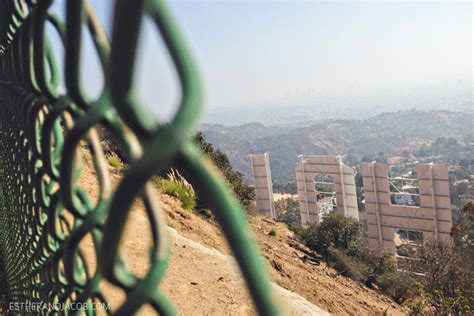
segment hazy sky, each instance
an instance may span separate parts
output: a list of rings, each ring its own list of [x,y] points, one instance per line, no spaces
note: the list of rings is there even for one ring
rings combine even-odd
[[[309,2],[233,1],[170,1],[170,5],[192,50],[201,71],[206,97],[205,101],[206,111],[211,111],[216,108],[254,104],[264,101],[274,101],[303,90],[319,91],[323,90],[342,91],[349,89],[357,91],[369,91],[384,88],[408,87],[423,84],[461,83],[470,87],[472,83],[473,33],[472,27],[473,11],[471,1],[418,2],[404,1],[393,2],[313,1]],[[147,107],[153,108],[153,112],[169,117],[178,98],[175,75],[159,37],[150,22],[145,22],[142,34],[140,57],[136,75],[137,89]],[[110,0],[91,1],[109,30],[110,28]],[[86,73],[93,74],[97,64],[87,56]],[[98,87],[97,80],[85,80],[85,85],[92,91]]]

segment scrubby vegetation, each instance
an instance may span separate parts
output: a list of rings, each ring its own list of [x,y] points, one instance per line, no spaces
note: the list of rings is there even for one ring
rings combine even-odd
[[[164,179],[159,177],[155,179],[155,184],[157,188],[161,193],[169,195],[174,197],[178,199],[181,203],[183,209],[188,210],[193,210],[196,206],[196,196],[195,192],[193,188],[181,174],[175,170],[171,170]]]
[[[355,255],[361,252],[363,246],[361,230],[360,230],[358,222],[345,217],[339,213],[333,212],[327,215],[322,223],[313,225],[303,232],[303,239],[308,247],[316,251],[320,254],[326,257],[330,256],[331,250],[334,249],[343,250],[351,255]]]
[[[291,226],[295,226],[297,227],[301,226],[301,220],[299,204],[298,200],[291,198],[286,198],[275,202],[275,209],[278,220],[282,221]]]
[[[109,165],[114,168],[119,170],[122,169],[123,164],[122,161],[118,155],[114,152],[106,154],[106,159]]]
[[[254,189],[243,182],[243,174],[235,170],[232,166],[227,155],[221,151],[215,149],[210,143],[206,142],[203,132],[197,132],[193,137],[193,142],[200,147],[207,157],[211,159],[213,162],[222,173],[241,204],[245,207],[249,206],[254,201],[255,193]],[[206,208],[206,204],[201,201],[197,201],[200,207]],[[199,190],[198,195],[199,197]]]
[[[216,166],[222,173],[224,177],[240,202],[244,207],[248,207],[254,200],[255,193],[253,188],[245,184],[243,180],[243,174],[235,170],[230,163],[228,156],[219,150],[215,150],[213,146],[206,141],[202,132],[198,132],[194,135],[192,140]],[[190,183],[186,180],[184,176],[178,173],[172,168],[165,177],[156,177],[154,180],[156,186],[161,192],[178,198],[182,203],[184,208],[190,210],[195,208],[200,209],[207,209],[208,207],[203,201],[199,199],[199,189],[194,190]],[[100,133],[104,146],[107,145],[108,150],[106,156],[107,163],[116,170],[122,171],[125,165],[122,159],[124,155],[121,151],[119,144],[116,143],[111,135],[102,129]]]
[[[304,242],[308,247],[321,255],[335,268],[343,275],[347,276],[371,286],[376,283],[380,277],[388,278],[387,273],[392,273],[396,272],[396,266],[394,261],[389,256],[370,252],[358,222],[333,211],[326,216],[321,224],[316,224],[311,226],[307,229],[301,231],[301,236]]]
[[[449,246],[443,243],[433,241],[429,241],[421,248],[418,257],[419,261],[414,261],[414,267],[423,272],[424,276],[419,278],[415,284],[410,287],[410,292],[406,304],[415,314],[424,314],[431,313],[445,315],[462,315],[472,312],[473,304],[473,285],[472,256],[467,255],[462,248]]]
[[[448,245],[440,242],[426,241],[418,251],[417,257],[413,261],[411,271],[399,271],[393,258],[387,255],[371,252],[368,248],[358,222],[334,212],[329,214],[321,224],[316,224],[299,232],[302,239],[309,248],[317,252],[327,260],[329,264],[343,275],[364,283],[368,286],[378,288],[398,302],[408,306],[413,314],[462,315],[472,311],[474,298],[473,294],[474,274],[472,270],[473,254],[472,233],[472,221],[470,231],[466,232],[466,227],[458,231],[464,231],[464,237],[455,245]],[[472,220],[474,207],[471,202],[463,211]],[[423,274],[412,273],[421,270]]]

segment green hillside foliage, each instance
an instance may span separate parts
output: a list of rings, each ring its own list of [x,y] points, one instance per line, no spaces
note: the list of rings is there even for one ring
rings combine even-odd
[[[354,165],[362,161],[384,161],[390,156],[415,154],[420,157],[437,161],[451,162],[445,160],[452,156],[456,160],[473,158],[474,131],[472,129],[474,114],[469,112],[423,111],[410,110],[382,114],[363,120],[331,120],[307,126],[289,123],[283,127],[267,126],[257,123],[226,127],[221,125],[205,124],[202,128],[208,142],[228,155],[234,168],[245,175],[247,181],[251,180],[248,154],[268,152],[270,156],[273,181],[282,184],[294,181],[294,168],[298,154],[339,154],[346,155],[346,161]]]
[[[202,132],[197,132],[193,137],[193,142],[198,145],[208,158],[209,157],[222,173],[241,204],[245,207],[249,206],[253,202],[255,195],[254,188],[245,184],[243,180],[243,175],[241,172],[234,170],[227,155],[219,149],[216,150],[213,145],[207,142]],[[206,204],[199,200],[199,190],[197,187],[198,207],[207,208]]]
[[[301,226],[301,219],[299,203],[298,199],[290,198],[286,198],[275,202],[275,209],[278,220],[283,222],[293,227],[297,227]]]
[[[358,222],[335,212],[325,217],[321,224],[315,224],[306,229],[299,231],[301,238],[309,248],[315,251],[326,259],[328,263],[344,275],[372,287],[377,287],[398,302],[408,307],[413,315],[467,315],[473,312],[474,304],[474,273],[472,266],[474,259],[473,227],[474,213],[474,204],[469,203],[461,210],[467,221],[463,227],[453,230],[455,236],[456,244],[450,245],[432,240],[425,240],[422,246],[417,248],[415,260],[411,260],[407,271],[399,271],[393,257],[369,251]],[[409,272],[422,271],[423,275]]]

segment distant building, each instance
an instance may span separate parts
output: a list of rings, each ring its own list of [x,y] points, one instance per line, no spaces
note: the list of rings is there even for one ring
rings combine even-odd
[[[412,197],[409,195],[392,195],[392,204],[401,205],[414,205]]]
[[[468,185],[470,184],[470,180],[468,179],[462,179],[460,180],[459,180],[455,182],[454,181],[454,185]]]
[[[390,164],[398,165],[401,164],[406,163],[410,160],[409,159],[408,157],[398,156],[394,156],[396,157],[390,157],[387,159],[387,163]]]
[[[317,201],[319,208],[319,212],[320,220],[321,220],[327,215],[331,212],[333,212],[336,208],[336,198],[334,197],[323,197]]]

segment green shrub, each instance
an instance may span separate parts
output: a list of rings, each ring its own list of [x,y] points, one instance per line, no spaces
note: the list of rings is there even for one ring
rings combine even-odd
[[[399,303],[403,302],[407,298],[409,290],[413,287],[416,281],[409,273],[396,271],[390,271],[381,274],[377,276],[375,282],[380,289]]]
[[[299,204],[298,200],[291,198],[286,198],[275,202],[275,208],[276,214],[278,219],[291,226],[301,226],[301,220]]]
[[[268,234],[268,235],[273,236],[273,237],[277,235],[277,231],[276,233],[275,229],[271,229]]]
[[[321,224],[314,224],[304,231],[302,237],[306,245],[311,249],[316,251],[325,257],[330,256],[329,249],[332,248],[345,250],[349,256],[357,255],[364,251],[364,244],[362,240],[363,236],[358,222],[350,218],[346,218],[341,214],[336,212],[332,212],[325,217]]]
[[[245,207],[249,206],[254,200],[255,196],[255,192],[254,188],[245,184],[243,180],[243,174],[233,169],[226,154],[219,150],[217,150],[209,143],[205,141],[204,133],[198,131],[193,137],[193,141],[216,166],[220,170],[227,181],[231,189],[235,194],[241,204]],[[202,208],[208,208],[208,205],[202,201],[199,201],[200,192],[198,190],[198,206]]]
[[[367,286],[371,286],[378,281],[378,277],[385,274],[393,273],[397,271],[397,263],[393,257],[387,254],[377,252],[373,252],[368,249],[367,248],[365,253],[361,253],[358,257],[368,265],[370,266],[371,270],[370,274],[365,282]]]
[[[196,195],[193,188],[181,174],[175,170],[170,171],[166,178],[155,178],[155,184],[160,192],[174,197],[180,200],[183,209],[188,210],[193,210],[196,206]]]
[[[309,248],[316,251],[328,260],[329,264],[343,275],[370,286],[376,285],[382,290],[399,302],[407,297],[407,291],[413,286],[414,282],[413,278],[407,273],[397,272],[396,262],[391,256],[378,253],[371,252],[364,242],[363,235],[359,225],[355,220],[345,217],[341,214],[334,212],[329,214],[323,219],[322,223],[313,225],[307,229],[300,232],[303,240]]]
[[[398,272],[396,263],[391,256],[370,252],[363,242],[363,236],[358,223],[337,213],[330,213],[322,222],[301,231],[300,235],[307,246],[316,251],[328,260],[329,264],[342,274],[370,286],[376,285],[385,293],[400,303],[404,303],[411,311],[413,315],[435,314],[440,315],[464,315],[472,312],[473,300],[473,271],[471,262],[474,255],[474,250],[471,243],[462,243],[456,247],[439,241],[426,239],[422,246],[413,251],[399,246],[399,251],[414,258],[404,268],[401,261],[398,262],[398,267],[402,266],[407,272]],[[467,229],[463,236],[468,236],[473,232]],[[422,272],[422,276],[412,272]]]
[[[420,282],[415,284],[407,291],[409,296],[404,305],[410,309],[412,315],[423,315],[427,314],[444,315],[470,315],[472,311],[470,306],[469,299],[459,292],[455,296],[447,295],[438,289],[429,289]]]
[[[375,271],[375,266],[372,262],[373,259],[368,249],[363,242],[363,236],[358,222],[350,218],[346,218],[341,213],[333,212],[327,215],[320,224],[314,224],[307,229],[302,231],[301,235],[304,242],[309,248],[316,251],[328,260],[329,264],[337,270],[343,275],[358,281],[366,283],[371,278],[376,279],[372,275]]]
[[[435,313],[434,308],[431,303],[432,298],[431,294],[427,292],[424,286],[421,282],[416,282],[408,289],[407,293],[408,297],[404,304],[404,305],[410,309],[412,315],[426,315],[424,314],[434,315]]]
[[[421,280],[425,294],[429,299],[429,303],[435,308],[436,313],[450,315],[463,315],[470,311],[473,304],[474,297],[473,292],[473,283],[472,260],[469,247],[455,247],[439,241],[433,240],[427,240],[420,249],[418,255],[418,259],[415,264],[416,270],[423,271],[424,276]]]
[[[116,153],[111,153],[106,155],[106,159],[109,165],[116,169],[121,170],[123,165],[121,160]]]
[[[340,274],[351,278],[360,282],[365,282],[370,274],[370,267],[358,258],[356,257],[350,256],[343,250],[331,247],[328,251],[329,255],[328,259],[331,266],[340,272]]]

